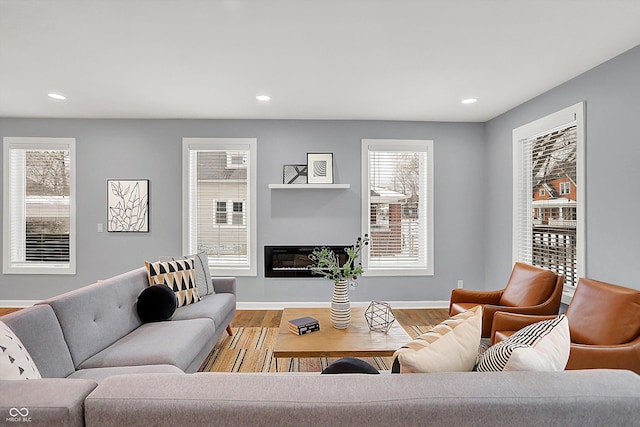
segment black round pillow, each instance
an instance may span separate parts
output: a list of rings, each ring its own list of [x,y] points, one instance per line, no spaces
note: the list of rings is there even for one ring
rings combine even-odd
[[[166,285],[158,284],[160,285],[152,285],[144,289],[139,295],[137,301],[137,312],[143,323],[161,321],[170,319],[173,315],[177,307],[177,300],[174,291]]]
[[[334,362],[322,371],[321,374],[336,374],[351,373],[374,374],[379,374],[379,371],[366,361],[351,357],[344,357]]]

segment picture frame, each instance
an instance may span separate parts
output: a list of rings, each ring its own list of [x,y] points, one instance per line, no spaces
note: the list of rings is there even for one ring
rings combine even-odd
[[[307,184],[307,164],[301,165],[283,165],[283,184]]]
[[[107,232],[149,232],[149,179],[107,179]]]
[[[333,153],[307,153],[307,172],[308,170],[307,181],[310,184],[333,184]]]

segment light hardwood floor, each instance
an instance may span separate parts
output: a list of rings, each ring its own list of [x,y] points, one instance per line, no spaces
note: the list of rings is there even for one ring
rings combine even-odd
[[[231,323],[231,328],[242,327],[279,327],[283,310],[238,310],[234,318]],[[449,317],[447,309],[394,309],[393,312],[398,322],[403,326],[422,325],[436,325]]]
[[[0,308],[0,316],[2,316],[6,314],[8,314],[15,311],[19,310],[19,308]]]

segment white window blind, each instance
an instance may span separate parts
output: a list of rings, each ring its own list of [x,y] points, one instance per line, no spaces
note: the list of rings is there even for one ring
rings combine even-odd
[[[584,273],[584,236],[583,140],[582,103],[559,112],[514,130],[514,262],[519,261],[549,269],[565,277],[565,288],[570,296],[579,279]]]
[[[370,243],[363,255],[363,264],[368,275],[420,275],[433,274],[433,225],[432,141],[402,140],[363,140],[362,152],[363,158],[363,233],[369,235]]]
[[[244,275],[255,275],[256,268],[255,249],[255,140],[242,139],[184,138],[184,172],[184,249],[185,253],[207,252],[211,268],[224,269],[227,274]]]
[[[75,274],[75,217],[74,204],[75,182],[74,154],[75,140],[67,138],[4,138],[4,238],[3,272],[10,274]]]

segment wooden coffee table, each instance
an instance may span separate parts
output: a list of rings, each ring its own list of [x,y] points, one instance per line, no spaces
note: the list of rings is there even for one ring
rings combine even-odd
[[[396,320],[387,333],[369,330],[364,314],[365,308],[352,308],[350,326],[345,329],[337,329],[332,326],[329,308],[284,308],[273,354],[276,359],[276,364],[278,358],[339,357],[385,357],[392,356],[395,351],[409,342],[411,338],[403,328]],[[289,331],[288,320],[309,316],[319,320],[321,330],[302,335],[295,335]]]

